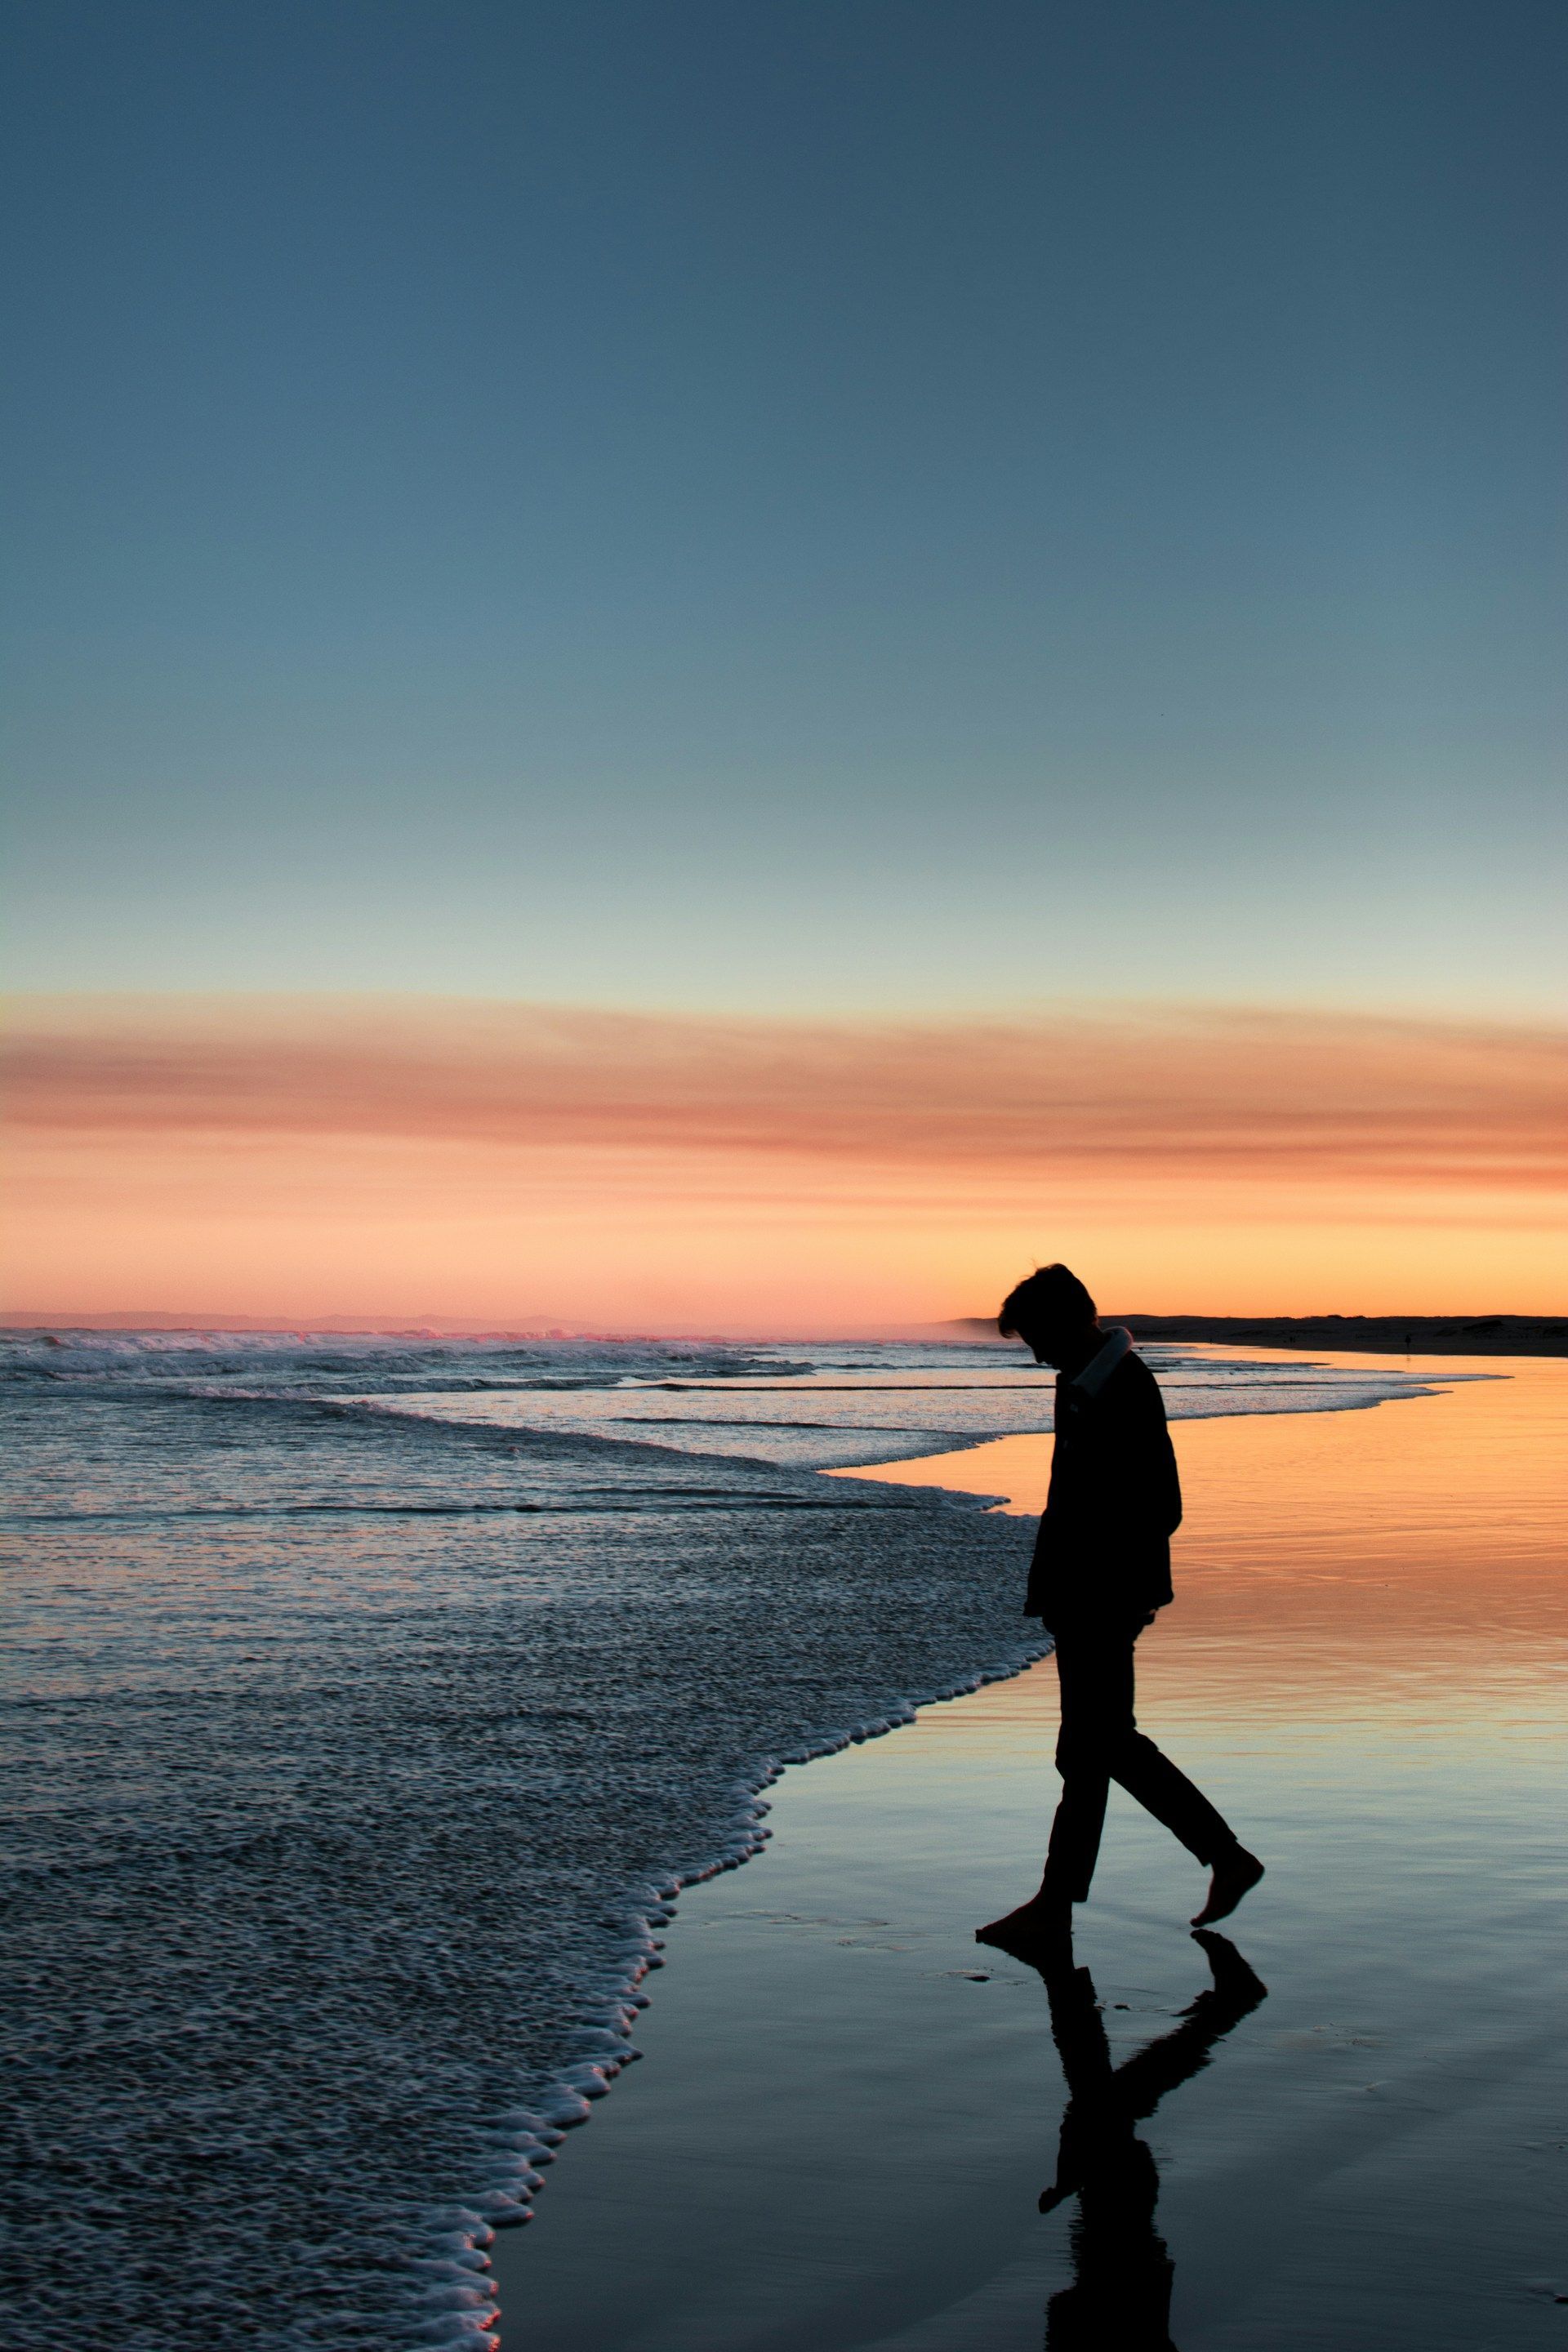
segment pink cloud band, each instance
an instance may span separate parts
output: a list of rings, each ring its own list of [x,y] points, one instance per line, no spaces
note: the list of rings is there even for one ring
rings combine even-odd
[[[1103,1170],[1124,1176],[1553,1190],[1568,1177],[1568,1033],[1543,1027],[1263,1010],[1068,1009],[1013,1020],[816,1022],[630,1013],[473,1002],[237,999],[33,999],[16,1005],[4,1048],[8,1126],[40,1138],[377,1139],[500,1148],[777,1156],[902,1171]]]

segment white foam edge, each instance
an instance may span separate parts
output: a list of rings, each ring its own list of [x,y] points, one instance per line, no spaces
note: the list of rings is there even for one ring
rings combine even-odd
[[[447,2277],[456,2290],[492,2278],[489,2250],[498,2228],[521,2226],[531,2220],[534,2198],[545,2183],[539,2168],[552,2164],[566,2133],[589,2120],[595,2103],[608,2094],[618,2074],[642,2055],[629,2041],[633,2024],[649,1999],[640,1989],[644,1977],[664,1965],[663,1940],[654,1930],[669,1923],[682,1892],[742,1865],[755,1855],[773,1834],[762,1823],[773,1806],[763,1792],[790,1769],[909,1726],[921,1708],[957,1700],[992,1683],[1016,1677],[1051,1653],[1050,1640],[1023,1638],[1009,1656],[889,1707],[881,1714],[850,1728],[824,1727],[782,1755],[759,1760],[754,1776],[731,1783],[736,1822],[731,1836],[704,1865],[647,1884],[634,1910],[603,1924],[622,1937],[615,1975],[583,2013],[577,2042],[596,2053],[563,2067],[530,2105],[503,2110],[487,2136],[499,2158],[489,2182],[461,2209],[442,2208],[421,2253],[410,2257],[409,2267]],[[500,2310],[487,2284],[469,2308],[458,2309],[419,2333],[419,2343],[467,2352],[500,2352],[492,2326]]]

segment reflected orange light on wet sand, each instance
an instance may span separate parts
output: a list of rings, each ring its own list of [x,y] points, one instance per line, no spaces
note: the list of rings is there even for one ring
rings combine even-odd
[[[1188,1421],[1173,1424],[1187,1508],[1173,1553],[1176,1601],[1139,1646],[1141,1704],[1165,1722],[1196,1710],[1238,1721],[1256,1712],[1305,1718],[1488,1719],[1500,1738],[1560,1710],[1568,1622],[1568,1361],[1494,1358],[1413,1360],[1443,1392],[1359,1411]],[[841,1474],[1007,1497],[1006,1510],[1035,1514],[1044,1506],[1052,1442],[1048,1435],[1008,1437],[968,1451]],[[998,1714],[1038,1713],[1034,1675],[994,1691]],[[1319,1359],[1364,1368],[1364,1356]]]
[[[1360,1411],[1244,1416],[1174,1424],[1189,1511],[1176,1547],[1174,1602],[1139,1644],[1139,1718],[1267,1862],[1267,1876],[1225,1930],[1268,1992],[1207,2075],[1166,2101],[1147,2136],[1160,2169],[1158,2230],[1176,2265],[1167,2337],[1191,2352],[1545,2349],[1553,2328],[1563,2076],[1562,1675],[1568,1609],[1563,1532],[1568,1361],[1422,1361],[1436,1392]],[[1033,1893],[1055,1804],[1056,1669],[1049,1659],[781,1780],[769,1848],[744,1872],[683,1895],[647,2026],[647,2055],[550,2189],[538,2228],[499,2245],[505,2347],[679,2346],[1038,2349],[1075,2261],[1068,2229],[1037,2210],[1044,2152],[1067,2097],[1035,1971],[973,1942],[974,1925]],[[1201,1966],[1184,1925],[1203,1895],[1202,1869],[1127,1793],[1115,1789],[1091,1899],[1076,1913],[1075,1960],[1091,1970],[1117,2063],[1190,2017]],[[1017,1435],[961,1452],[836,1475],[1044,1502],[1052,1440]]]

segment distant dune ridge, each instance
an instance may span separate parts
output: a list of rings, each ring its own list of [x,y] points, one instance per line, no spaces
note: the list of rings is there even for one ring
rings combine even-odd
[[[1373,1352],[1568,1356],[1568,1318],[1511,1315],[1468,1318],[1421,1316],[1342,1316],[1250,1318],[1215,1316],[1159,1316],[1122,1312],[1101,1319],[1123,1325],[1141,1339],[1218,1343],[1278,1348],[1305,1346]],[[952,1327],[982,1334],[995,1332],[994,1318],[963,1318]]]

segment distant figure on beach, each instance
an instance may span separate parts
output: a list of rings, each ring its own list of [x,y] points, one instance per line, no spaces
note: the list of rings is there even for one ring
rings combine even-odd
[[[1094,1298],[1066,1265],[1039,1268],[1009,1294],[997,1318],[1000,1333],[1022,1339],[1040,1363],[1057,1368],[1054,1451],[1047,1501],[1035,1549],[1024,1613],[1038,1617],[1054,1636],[1060,1692],[1060,1731],[1055,1757],[1063,1784],[1039,1890],[1025,1906],[977,1931],[979,1940],[1013,1947],[1035,1934],[1058,1931],[1072,1905],[1087,1900],[1098,1855],[1110,1780],[1118,1781],[1213,1872],[1207,1901],[1191,1924],[1201,1928],[1227,1916],[1263,1874],[1263,1864],[1243,1847],[1216,1809],[1135,1725],[1133,1647],[1157,1610],[1171,1601],[1170,1538],[1183,1517],[1178,1474],[1158,1385],[1123,1328],[1100,1328]]]
[[[1180,2024],[1115,2065],[1089,1970],[1076,1966],[1068,1932],[1034,1961],[1046,1983],[1053,2032],[1069,2095],[1060,2129],[1056,2182],[1040,2197],[1040,2210],[1048,2212],[1075,2195],[1079,2202],[1072,2231],[1074,2282],[1053,2296],[1047,2309],[1046,2352],[1173,2352],[1169,2312],[1174,2265],[1154,2223],[1160,2176],[1154,2156],[1135,2129],[1170,2092],[1205,2066],[1216,2043],[1267,1997],[1267,1990],[1226,1937],[1197,1931],[1213,1981],[1184,2011]]]

